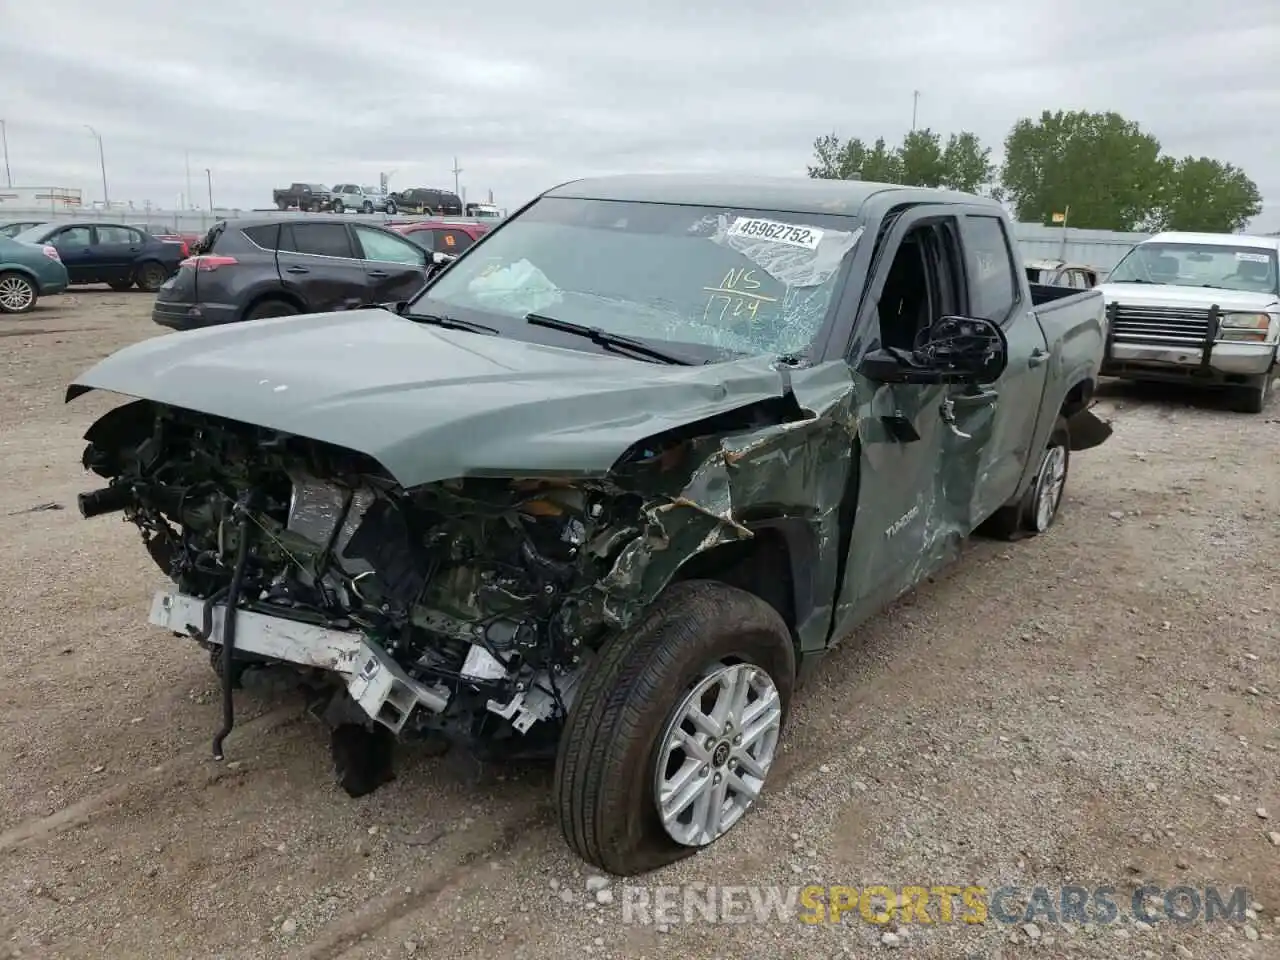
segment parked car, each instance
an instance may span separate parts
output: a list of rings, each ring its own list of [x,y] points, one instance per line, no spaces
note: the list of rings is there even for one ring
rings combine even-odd
[[[1070,263],[1059,259],[1037,259],[1026,261],[1026,272],[1030,282],[1058,286],[1065,286],[1077,289],[1091,289],[1099,283],[1099,270],[1086,265]]]
[[[331,198],[331,210],[336,213],[341,213],[347,210],[369,213],[387,211],[388,197],[373,187],[353,184],[339,184],[334,186]]]
[[[73,285],[103,283],[120,292],[136,285],[146,292],[155,292],[176,271],[183,256],[179,245],[152,237],[138,228],[118,223],[88,222],[56,222],[42,224],[17,235],[14,239],[21,242],[55,247]]]
[[[413,188],[400,192],[394,192],[389,195],[386,207],[386,212],[393,215],[399,212],[433,215],[461,215],[463,211],[462,201],[455,193],[445,190],[430,188]]]
[[[150,554],[175,584],[154,596],[150,622],[203,643],[219,665],[225,716],[213,753],[222,758],[238,672],[255,663],[292,664],[333,681],[342,784],[355,795],[386,781],[377,764],[392,736],[446,737],[490,756],[555,757],[555,806],[566,841],[589,863],[619,876],[648,871],[711,844],[741,819],[767,785],[797,684],[836,641],[950,561],[975,528],[1013,540],[1047,531],[1061,507],[1072,452],[1103,442],[1109,430],[1088,410],[1103,353],[1104,311],[1100,293],[1028,284],[1009,217],[998,203],[967,194],[856,181],[647,176],[574,181],[542,194],[397,308],[328,314],[146,341],[120,350],[74,380],[67,398],[97,389],[142,399],[116,408],[89,428],[83,462],[108,484],[80,498],[84,516],[121,512],[144,529]]]
[[[169,225],[161,223],[132,223],[128,225],[138,229],[158,239],[179,244],[184,257],[189,255],[191,247],[201,239],[202,234],[180,231]]]
[[[1236,411],[1262,413],[1277,372],[1277,342],[1280,338],[1280,237],[1168,232],[1153,236],[1131,249],[1100,286],[1110,312],[1110,330],[1103,373],[1127,379],[1181,383],[1193,388],[1225,390]]]
[[[297,209],[304,212],[321,212],[329,209],[332,201],[331,191],[322,184],[295,182],[287,188],[273,190],[273,202],[279,210]]]
[[[474,221],[468,222],[429,219],[392,223],[391,228],[429,252],[439,252],[457,256],[467,249],[491,228],[486,224]]]
[[[37,245],[19,242],[0,235],[0,313],[17,314],[29,312],[35,307],[39,297],[63,292],[69,285],[67,270],[61,262],[57,250],[49,244]]]
[[[9,221],[0,224],[0,237],[14,238],[17,234],[41,225],[47,221]]]
[[[295,314],[351,309],[377,303],[404,300],[424,285],[430,255],[395,232],[378,226],[331,217],[304,219],[269,217],[218,222],[198,246],[199,254],[183,261],[177,274],[160,289],[152,312],[155,323],[180,330]]]

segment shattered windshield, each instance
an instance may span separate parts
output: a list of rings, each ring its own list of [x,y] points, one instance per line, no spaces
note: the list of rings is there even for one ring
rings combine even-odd
[[[1214,244],[1147,242],[1137,246],[1115,267],[1108,278],[1108,282],[1146,283],[1219,288],[1231,290],[1274,294],[1280,292],[1277,274],[1277,254],[1265,248]]]
[[[618,334],[666,342],[696,344],[739,353],[780,355],[804,353],[823,324],[837,288],[837,272],[863,231],[850,217],[633,202],[543,198],[447,270],[412,309],[419,312],[467,309],[518,319],[536,313]]]

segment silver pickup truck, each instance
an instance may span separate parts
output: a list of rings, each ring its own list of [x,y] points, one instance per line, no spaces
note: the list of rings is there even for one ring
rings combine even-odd
[[[1102,374],[1128,379],[1176,382],[1230,390],[1233,407],[1242,412],[1262,412],[1276,371],[1277,341],[1280,337],[1280,238],[1238,235],[1169,232],[1159,234],[1133,247],[1098,288],[1104,293],[1110,322]]]

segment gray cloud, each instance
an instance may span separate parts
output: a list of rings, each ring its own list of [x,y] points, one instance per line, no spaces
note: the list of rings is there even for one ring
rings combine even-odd
[[[472,197],[488,193],[511,208],[554,183],[582,175],[640,170],[687,170],[803,174],[814,137],[825,132],[897,141],[910,126],[912,89],[921,90],[919,122],[941,132],[971,129],[997,151],[1013,121],[1046,109],[1114,109],[1143,124],[1174,156],[1207,154],[1246,168],[1271,202],[1254,228],[1280,230],[1280,91],[1274,57],[1280,48],[1280,6],[1273,0],[1237,0],[1229,6],[1148,1],[1081,0],[1067,8],[1001,0],[873,0],[862,5],[825,0],[786,4],[771,0],[684,4],[663,0],[613,9],[579,0],[458,5],[434,11],[413,0],[384,0],[364,8],[320,0],[300,6],[231,0],[197,6],[150,0],[66,0],[54,5],[7,3],[0,41],[0,81],[15,184],[77,186],[100,198],[96,147],[84,124],[102,133],[112,197],[168,205],[185,189],[184,153],[189,151],[196,197],[203,199],[203,170],[212,168],[217,202],[248,207],[268,203],[271,188],[295,179],[375,182],[380,170],[394,170],[395,186],[450,184],[455,154]]]

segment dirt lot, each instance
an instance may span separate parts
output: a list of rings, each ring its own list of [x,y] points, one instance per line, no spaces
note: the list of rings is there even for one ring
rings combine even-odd
[[[1245,922],[1092,926],[940,923],[900,927],[897,955],[927,957],[1280,957],[1280,844],[1280,721],[1278,406],[1254,417],[1155,391],[1110,387],[1103,405],[1115,415],[1116,436],[1075,459],[1062,520],[1047,536],[1018,545],[975,543],[962,564],[879,618],[831,657],[798,701],[783,759],[760,810],[713,849],[641,883],[916,885],[1114,886],[1122,909],[1137,885],[1248,887],[1252,915]],[[121,345],[155,334],[146,295],[89,291],[48,301],[30,317],[0,319],[0,518],[3,675],[0,686],[0,956],[111,957],[803,957],[889,955],[884,930],[852,915],[843,925],[683,923],[668,927],[622,923],[623,889],[588,893],[586,870],[566,853],[546,804],[548,770],[481,766],[462,756],[405,756],[396,782],[362,800],[349,800],[331,781],[326,734],[287,687],[245,691],[225,766],[209,760],[209,740],[220,721],[213,674],[199,649],[144,626],[148,599],[161,580],[127,523],[79,518],[74,495],[92,484],[79,468],[82,429],[113,400],[93,395],[64,407],[61,390],[74,373]]]

